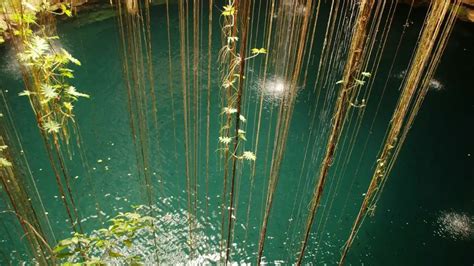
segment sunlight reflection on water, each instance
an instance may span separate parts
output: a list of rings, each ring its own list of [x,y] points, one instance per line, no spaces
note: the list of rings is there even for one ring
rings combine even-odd
[[[448,212],[442,211],[436,222],[438,227],[435,233],[440,236],[457,240],[468,240],[474,238],[474,218],[465,213]]]

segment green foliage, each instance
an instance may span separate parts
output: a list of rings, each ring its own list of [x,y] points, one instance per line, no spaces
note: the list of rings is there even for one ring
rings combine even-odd
[[[232,142],[234,140],[238,146],[239,141],[247,141],[245,130],[240,129],[236,131],[237,136],[231,136],[230,134],[232,126],[237,119],[244,123],[248,122],[245,116],[239,113],[236,106],[238,94],[238,86],[236,86],[244,77],[240,75],[238,66],[244,61],[251,59],[261,54],[266,54],[267,50],[264,48],[251,48],[251,55],[246,57],[236,52],[237,48],[238,37],[233,35],[234,16],[237,11],[234,5],[234,1],[229,3],[232,3],[223,7],[222,15],[224,18],[224,24],[222,25],[222,29],[226,43],[221,49],[219,55],[219,60],[225,64],[230,61],[228,66],[224,67],[225,71],[223,74],[222,87],[231,92],[227,94],[227,106],[223,108],[221,115],[225,115],[227,118],[223,120],[225,124],[221,126],[219,139],[219,143],[223,146],[220,150],[229,151],[229,146]],[[241,155],[233,154],[231,155],[238,159],[255,161],[256,157],[254,153],[249,151],[244,151]]]
[[[253,53],[251,54],[266,54],[267,52],[268,51],[264,48],[252,48],[251,52]]]
[[[366,84],[366,79],[367,79],[371,78],[372,74],[369,72],[361,72],[361,77],[359,78],[354,78],[354,80],[353,85],[346,89],[352,90],[350,89],[352,89],[363,86]],[[360,100],[356,99],[351,99],[350,101],[349,99],[349,104],[351,107],[358,108],[364,108],[366,105],[366,100],[364,99]],[[344,80],[340,80],[335,83],[337,84],[341,84],[345,83]]]
[[[6,167],[10,167],[12,166],[11,162],[10,162],[5,158],[1,157],[0,160],[0,168]]]
[[[75,58],[65,49],[53,47],[53,41],[59,39],[59,37],[48,32],[45,27],[37,23],[37,17],[42,14],[52,13],[58,15],[64,15],[71,16],[72,14],[67,5],[63,4],[53,6],[47,1],[43,1],[41,4],[35,5],[27,1],[22,1],[23,8],[21,12],[12,14],[10,19],[8,28],[12,31],[13,37],[19,40],[20,45],[17,57],[30,76],[31,84],[26,84],[28,89],[18,94],[28,97],[35,113],[39,114],[40,120],[39,122],[45,132],[54,134],[60,133],[67,138],[67,125],[69,121],[74,122],[73,108],[75,102],[82,98],[89,98],[89,95],[77,91],[75,87],[70,84],[70,80],[74,78],[74,72],[69,65],[81,66],[80,61]],[[57,9],[61,9],[60,14],[52,11]]]
[[[11,167],[12,165],[12,163],[5,158],[3,156],[3,152],[9,147],[6,145],[0,145],[0,151],[1,155],[0,160],[0,169],[2,168]]]
[[[242,159],[253,161],[257,160],[256,159],[256,155],[253,152],[249,151],[244,151],[241,157],[242,157]]]
[[[233,5],[227,5],[223,7],[225,8],[224,9],[222,13],[223,16],[233,16],[235,13],[235,9]]]
[[[76,233],[70,238],[61,240],[53,250],[56,258],[64,265],[74,265],[81,263],[80,265],[108,265],[112,263],[117,264],[128,265],[132,264],[137,265],[143,260],[139,252],[134,253],[133,250],[139,237],[143,235],[148,236],[153,235],[153,228],[156,224],[155,218],[140,214],[142,206],[139,206],[132,212],[121,213],[115,217],[109,220],[110,226],[96,230],[89,235]]]
[[[369,78],[371,77],[371,73],[369,72],[362,72],[362,74],[361,72],[362,76]]]

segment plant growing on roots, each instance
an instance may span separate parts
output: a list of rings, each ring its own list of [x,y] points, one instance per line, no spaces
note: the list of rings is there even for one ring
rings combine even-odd
[[[88,265],[106,265],[112,263],[135,265],[140,264],[144,258],[134,249],[139,238],[153,236],[153,228],[157,223],[153,217],[146,215],[146,206],[136,206],[134,210],[130,212],[120,213],[109,221],[111,226],[95,230],[89,234],[74,233],[72,237],[60,241],[53,251],[57,259],[65,265],[75,265],[81,263]]]
[[[242,62],[253,58],[259,55],[268,53],[265,48],[252,48],[250,56],[245,57],[236,52],[237,44],[239,40],[236,30],[234,29],[235,23],[235,17],[237,12],[234,1],[228,1],[227,5],[224,6],[221,15],[223,21],[222,32],[226,41],[224,46],[219,50],[219,60],[223,66],[223,75],[221,85],[225,92],[227,106],[222,109],[221,115],[225,115],[225,122],[220,131],[219,143],[224,146],[220,149],[229,153],[229,146],[233,140],[238,142],[240,140],[246,141],[245,131],[239,129],[236,136],[231,136],[230,133],[231,126],[237,118],[243,123],[248,122],[244,115],[238,113],[236,103],[237,105],[238,90],[237,85],[241,76],[239,72],[239,67]],[[255,161],[257,156],[251,151],[244,151],[241,155],[235,154],[230,154],[237,159]]]
[[[64,15],[71,16],[71,10],[64,4],[51,6],[46,0],[42,4],[35,5],[27,1],[21,1],[21,8],[10,16],[7,26],[7,30],[13,38],[17,51],[17,57],[28,77],[29,82],[25,82],[26,89],[18,95],[28,97],[41,129],[50,134],[57,134],[67,140],[68,132],[67,126],[69,121],[74,122],[73,108],[76,101],[80,98],[88,98],[89,95],[79,92],[69,81],[74,78],[74,72],[69,65],[81,66],[80,61],[75,58],[64,48],[57,48],[52,43],[60,38],[51,32],[47,25],[41,25],[37,22],[41,16],[56,15]]]

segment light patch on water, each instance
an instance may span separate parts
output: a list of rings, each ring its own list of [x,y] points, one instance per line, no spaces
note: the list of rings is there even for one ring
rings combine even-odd
[[[444,89],[444,85],[438,80],[434,79],[431,79],[429,83],[429,88],[432,90],[436,91],[440,91]]]
[[[4,56],[5,62],[1,70],[3,72],[7,75],[14,78],[15,80],[19,80],[22,78],[19,65],[17,59],[16,60],[15,50],[13,46],[9,46],[7,51],[5,55]]]
[[[284,79],[280,77],[277,76],[266,79],[265,82],[261,78],[257,83],[256,87],[258,91],[258,96],[263,95],[264,101],[271,103],[277,103],[281,101],[284,97],[288,95],[290,88],[290,84]]]
[[[429,90],[434,91],[440,91],[444,90],[445,87],[443,83],[437,79],[433,78],[429,81]],[[407,71],[405,69],[398,74],[394,76],[399,79],[404,79],[406,75]]]
[[[286,91],[288,91],[289,86],[288,86],[286,81],[282,79],[277,77],[266,81],[265,84],[261,83],[260,86],[261,91],[265,97],[269,99],[270,100],[281,99],[284,95]]]
[[[457,240],[468,240],[474,238],[474,217],[469,215],[465,213],[449,212],[442,212],[436,221],[437,227],[435,233],[440,236]]]

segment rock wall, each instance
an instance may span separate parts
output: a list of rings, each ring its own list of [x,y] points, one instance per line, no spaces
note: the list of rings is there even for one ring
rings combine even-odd
[[[54,5],[58,5],[62,3],[72,3],[73,10],[76,12],[78,11],[95,10],[99,8],[102,8],[106,5],[110,5],[114,0],[49,0]],[[474,0],[461,0],[462,5],[458,13],[458,19],[465,21],[474,22]],[[0,10],[0,38],[2,35],[1,33],[7,29],[7,25],[4,19],[8,20],[9,16],[13,13],[14,8],[13,8],[7,4],[3,4],[5,8],[4,10]],[[433,0],[397,0],[401,3],[406,4],[411,4],[412,2],[415,7],[423,6],[427,6]],[[136,12],[136,6],[135,4],[137,0],[125,0],[126,5],[129,12]],[[166,0],[153,0],[150,2],[154,5],[164,4]],[[33,5],[39,4],[44,0],[28,0]],[[170,0],[170,2],[176,2],[176,0]],[[6,14],[3,14],[5,10]],[[5,0],[0,0],[1,2]]]
[[[474,0],[461,0],[462,5],[458,13],[458,18],[461,20],[465,21],[474,22]],[[430,0],[414,0],[413,4],[415,7],[426,6],[432,1]],[[410,4],[411,4],[413,0],[399,0],[399,3]]]
[[[474,0],[464,0],[462,1],[463,5],[458,15],[458,16],[460,19],[471,22],[474,22]]]

